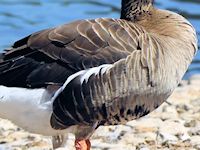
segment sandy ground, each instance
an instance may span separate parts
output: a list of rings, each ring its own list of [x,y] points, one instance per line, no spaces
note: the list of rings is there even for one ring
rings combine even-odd
[[[168,101],[152,113],[143,118],[138,120],[132,121],[123,126],[105,127],[100,127],[94,134],[91,139],[92,146],[92,150],[200,150],[200,76],[194,76],[188,81],[184,81],[182,86],[178,87]],[[48,150],[52,149],[51,146],[51,138],[33,134],[26,132],[22,129],[14,125],[9,121],[0,119],[0,150]],[[73,150],[73,136],[70,136],[68,140],[68,145],[65,149]]]

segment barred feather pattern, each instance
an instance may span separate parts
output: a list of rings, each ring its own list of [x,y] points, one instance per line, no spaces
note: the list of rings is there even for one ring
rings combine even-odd
[[[149,13],[150,9],[152,6],[153,0],[122,0],[121,18],[122,19],[131,20],[133,21],[139,19],[141,16]]]
[[[147,32],[149,30],[131,23],[123,22],[129,27],[127,28],[123,27],[131,37],[136,37],[131,49],[126,48],[126,50],[130,50],[131,53],[125,58],[123,58],[116,62],[107,66],[100,66],[94,69],[95,70],[90,69],[80,72],[68,83],[65,86],[55,98],[54,105],[54,112],[52,116],[52,126],[58,129],[62,129],[74,124],[80,124],[89,126],[97,122],[101,125],[111,125],[122,124],[134,119],[139,118],[148,114],[159,106],[169,97],[180,81],[197,50],[197,44],[195,31],[191,25],[186,20],[182,18],[180,20],[176,18],[175,21],[178,26],[182,26],[186,29],[178,39],[175,39],[173,34],[170,36],[164,36],[162,31],[158,34],[156,34],[151,31]],[[190,44],[185,44],[187,34],[189,34],[193,37],[186,42]],[[121,40],[119,35],[114,37],[118,40],[117,41]],[[178,63],[180,58],[182,60],[182,64]],[[71,103],[67,103],[68,99],[72,100]],[[120,41],[121,45],[124,42]],[[179,35],[177,31],[176,36]],[[174,17],[180,17],[175,15]]]

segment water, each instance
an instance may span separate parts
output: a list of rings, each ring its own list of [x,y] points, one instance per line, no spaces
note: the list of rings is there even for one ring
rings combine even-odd
[[[0,0],[0,50],[1,50],[9,46],[15,41],[33,32],[43,29],[59,25],[68,22],[79,19],[105,17],[119,18],[120,6],[121,0]],[[200,37],[200,0],[155,0],[158,8],[172,10],[181,14],[190,20],[196,29],[199,37]],[[186,78],[196,73],[200,73],[200,51],[195,58],[193,63],[190,67],[185,77]]]

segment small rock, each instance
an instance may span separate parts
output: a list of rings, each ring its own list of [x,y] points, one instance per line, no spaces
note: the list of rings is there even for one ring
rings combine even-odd
[[[182,123],[180,122],[182,121],[178,122],[177,120],[166,120],[160,128],[159,131],[161,133],[167,133],[175,136],[176,135],[187,133],[188,129],[186,129]]]
[[[151,150],[143,143],[140,144],[136,146],[136,150]]]
[[[200,106],[200,98],[194,100],[192,100],[191,103],[193,106]]]
[[[171,134],[167,133],[160,133],[157,135],[161,137],[159,138],[161,138],[163,142],[170,141],[178,141],[178,138],[175,136]]]
[[[131,133],[126,133],[123,137],[123,139],[119,139],[121,140],[117,143],[125,144],[124,143],[128,144],[132,144],[134,146],[140,145],[140,144],[145,142],[145,138],[144,137],[137,134]]]
[[[189,83],[189,84],[194,85],[200,85],[200,75],[198,74],[193,75],[191,78],[190,76]]]
[[[0,141],[0,144],[6,144],[8,142],[4,141]]]
[[[193,146],[198,145],[200,144],[200,136],[193,136],[189,139],[191,139],[191,143]]]
[[[183,87],[189,84],[188,81],[189,80],[182,80],[179,84],[178,86],[181,87]]]
[[[184,134],[175,135],[182,141],[185,142],[186,141],[190,141],[190,136],[186,133]]]
[[[195,150],[200,150],[200,144],[196,144],[198,145],[194,145]]]
[[[156,140],[155,139],[157,138],[153,139],[149,138],[145,138],[145,142],[149,145],[156,145]]]
[[[188,133],[191,137],[192,136],[198,135],[199,137],[200,133],[200,128],[199,127],[195,127],[191,129],[188,131]]]
[[[151,150],[149,148],[145,147],[141,148],[138,150]]]
[[[178,105],[177,104],[176,109],[178,113],[182,113],[186,112],[190,110],[189,106],[185,104],[180,104],[182,105]]]
[[[196,120],[191,120],[184,123],[185,128],[186,127],[195,127],[197,124]]]

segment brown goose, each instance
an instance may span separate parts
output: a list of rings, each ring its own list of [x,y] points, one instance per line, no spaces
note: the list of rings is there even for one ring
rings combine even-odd
[[[153,5],[153,0],[122,0],[121,19],[110,19],[100,18],[92,20],[81,20],[53,28],[34,33],[14,43],[11,49],[7,50],[1,55],[0,66],[0,117],[12,120],[16,124],[29,131],[35,133],[53,136],[53,149],[65,145],[65,135],[69,132],[74,133],[76,138],[75,146],[77,150],[85,150],[90,148],[89,138],[97,127],[101,125],[112,125],[123,124],[129,121],[146,115],[155,109],[166,100],[177,86],[191,61],[197,50],[197,43],[196,32],[190,23],[183,17],[175,13],[168,11],[156,9]]]

